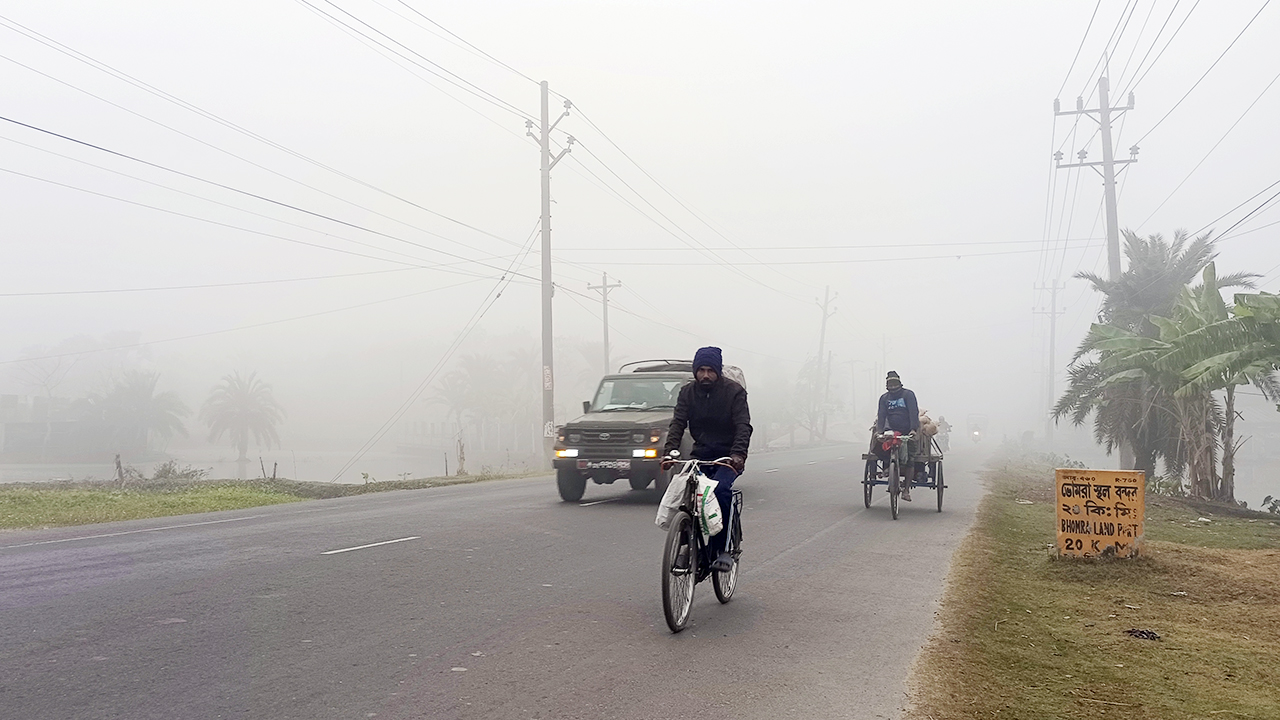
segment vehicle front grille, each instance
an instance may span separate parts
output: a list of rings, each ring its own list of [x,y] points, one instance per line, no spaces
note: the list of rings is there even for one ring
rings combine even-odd
[[[571,431],[569,438],[571,442],[579,442],[585,445],[628,445],[648,439],[643,437],[644,432],[624,429],[608,430],[585,430]],[[572,438],[580,435],[581,439],[576,441]],[[641,440],[634,440],[633,435]]]

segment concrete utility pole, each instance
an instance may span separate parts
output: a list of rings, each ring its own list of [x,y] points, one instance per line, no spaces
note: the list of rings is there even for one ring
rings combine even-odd
[[[552,318],[553,285],[551,264],[550,185],[550,171],[570,150],[575,141],[572,135],[568,137],[566,147],[553,157],[551,151],[550,134],[559,122],[569,115],[571,101],[565,100],[563,114],[553,123],[549,121],[549,89],[547,81],[541,81],[541,111],[539,133],[533,134],[534,124],[532,120],[526,122],[527,134],[538,142],[540,147],[541,203],[542,331],[543,444],[546,456],[550,458],[555,438],[554,399],[554,364]]]
[[[1114,160],[1111,130],[1113,119],[1123,113],[1134,108],[1134,94],[1129,93],[1127,106],[1111,108],[1108,94],[1109,86],[1108,78],[1104,76],[1099,79],[1098,89],[1099,97],[1099,107],[1094,109],[1084,109],[1083,98],[1077,98],[1076,111],[1061,111],[1059,99],[1054,100],[1055,115],[1086,115],[1098,122],[1100,127],[1103,157],[1102,162],[1086,162],[1087,150],[1083,148],[1077,152],[1078,163],[1062,164],[1063,154],[1059,151],[1054,154],[1057,168],[1091,167],[1103,177],[1107,226],[1107,243],[1109,279],[1116,280],[1121,272],[1117,202],[1115,189],[1116,165],[1125,165],[1136,162],[1139,149],[1136,145],[1130,148],[1130,158],[1126,160]]]
[[[609,320],[608,315],[609,303],[608,299],[610,290],[621,287],[622,283],[618,282],[613,284],[608,283],[607,273],[602,273],[602,281],[600,286],[588,285],[588,289],[601,292],[602,302],[603,330],[603,347],[604,373],[609,374],[610,362]]]
[[[1034,314],[1049,316],[1048,366],[1046,380],[1048,405],[1051,409],[1055,403],[1056,387],[1056,318],[1065,312],[1057,309],[1057,295],[1059,290],[1065,289],[1065,285],[1054,281],[1050,286],[1037,286],[1038,290],[1048,290],[1050,294],[1050,307],[1047,311],[1044,307],[1033,311]],[[1046,414],[1045,436],[1048,447],[1052,449],[1053,435],[1053,421],[1051,412]]]
[[[820,306],[823,313],[821,324],[820,337],[817,359],[818,365],[814,379],[813,392],[813,403],[815,412],[819,396],[819,383],[823,383],[827,375],[824,370],[825,337],[828,319],[835,314],[835,309],[830,307],[830,303],[839,295],[832,296],[829,285],[825,288],[823,301]],[[825,385],[821,394],[825,397]]]

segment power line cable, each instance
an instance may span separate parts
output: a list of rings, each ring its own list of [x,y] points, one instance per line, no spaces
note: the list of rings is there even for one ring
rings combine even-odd
[[[1102,0],[1098,0],[1092,13],[1077,50],[1061,85],[1056,95],[1060,96],[1068,81],[1087,39],[1095,18],[1101,5]]]
[[[495,57],[454,33],[403,0],[396,0],[401,4],[417,15],[457,40],[486,59],[532,83],[539,84],[537,81],[513,67]]]
[[[1196,236],[1216,223],[1263,194],[1277,185],[1280,185],[1279,179],[1252,196],[1208,223],[1193,233],[1192,236]]]
[[[1137,36],[1135,39],[1125,63],[1116,79],[1115,85],[1120,86],[1127,74],[1133,58],[1140,44],[1146,28],[1152,16],[1157,5],[1156,0],[1153,0]]]
[[[342,14],[413,56],[421,60],[425,65],[401,55],[425,71],[484,101],[524,119],[535,120],[534,116],[505,100],[458,75],[343,8],[330,0],[320,0]],[[296,1],[336,21],[367,37],[380,45],[388,46],[306,0]],[[398,55],[402,53],[387,47]]]
[[[1269,90],[1280,78],[1279,72],[1264,88],[1255,99],[1244,111],[1200,160],[1168,195],[1139,225],[1139,229],[1149,221],[1158,212],[1204,163]]]
[[[454,340],[419,384],[392,414],[339,470],[330,482],[335,482],[358,462],[394,427],[426,390],[484,317],[500,298],[514,276],[510,271],[518,261],[518,255],[474,311],[462,330],[455,336]],[[532,248],[535,235],[531,234],[530,241],[525,251],[526,255]]]
[[[0,16],[0,25],[93,68],[186,110],[349,181],[454,224],[515,247],[520,247],[519,243],[431,209],[301,153],[147,83],[3,16]],[[5,59],[52,80],[246,163],[332,198],[422,232],[430,232],[385,214],[307,184],[157,121],[144,115],[5,56],[0,55]],[[492,123],[521,139],[525,139],[491,118],[459,100],[410,70],[417,77]],[[459,244],[466,244],[437,234],[437,237]],[[348,27],[332,21],[344,29]]]
[[[1131,0],[1126,0],[1126,4],[1122,10],[1111,35],[1104,46],[1103,50],[1086,80],[1082,89],[1078,96],[1083,96],[1092,82],[1094,77],[1102,69],[1105,73],[1106,69],[1104,63],[1108,62],[1113,41],[1118,43],[1119,37],[1127,27],[1128,21],[1137,5]]]
[[[1120,94],[1135,91],[1140,84],[1155,66],[1185,25],[1200,3],[1200,0],[1195,2],[1152,61],[1143,71],[1143,67],[1146,57],[1158,42],[1163,30],[1163,26],[1153,42],[1143,60],[1135,71],[1136,76],[1140,70],[1142,74]],[[1171,10],[1169,18],[1171,19],[1178,3],[1177,2]]]
[[[331,216],[227,185],[168,167],[127,154],[3,116],[0,116],[0,121],[7,122],[125,159],[261,201],[382,237],[457,259],[471,262],[500,272],[503,268],[437,248],[419,243],[371,228],[339,219]]]
[[[1134,144],[1139,144],[1148,136],[1158,128],[1163,121],[1176,110],[1217,65],[1249,28],[1261,13],[1269,4],[1271,0],[1264,0],[1263,4],[1246,25],[1214,62],[1173,106]]]

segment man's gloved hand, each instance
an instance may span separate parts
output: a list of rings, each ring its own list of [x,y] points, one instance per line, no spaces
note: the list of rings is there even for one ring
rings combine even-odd
[[[735,472],[739,475],[743,474],[746,459],[739,455],[732,455],[729,460],[729,464]]]

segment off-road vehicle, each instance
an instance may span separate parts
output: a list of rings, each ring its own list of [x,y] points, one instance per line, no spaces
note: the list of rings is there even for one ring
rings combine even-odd
[[[664,473],[660,468],[661,455],[680,389],[693,380],[691,361],[653,360],[623,365],[617,373],[603,376],[593,400],[583,402],[584,414],[561,427],[558,432],[554,456],[559,494],[565,502],[576,502],[582,498],[588,478],[598,484],[609,484],[626,477],[633,489],[641,490],[656,482],[658,492],[664,492],[670,480],[670,471]],[[681,455],[688,457],[693,444],[687,432],[681,446]]]

